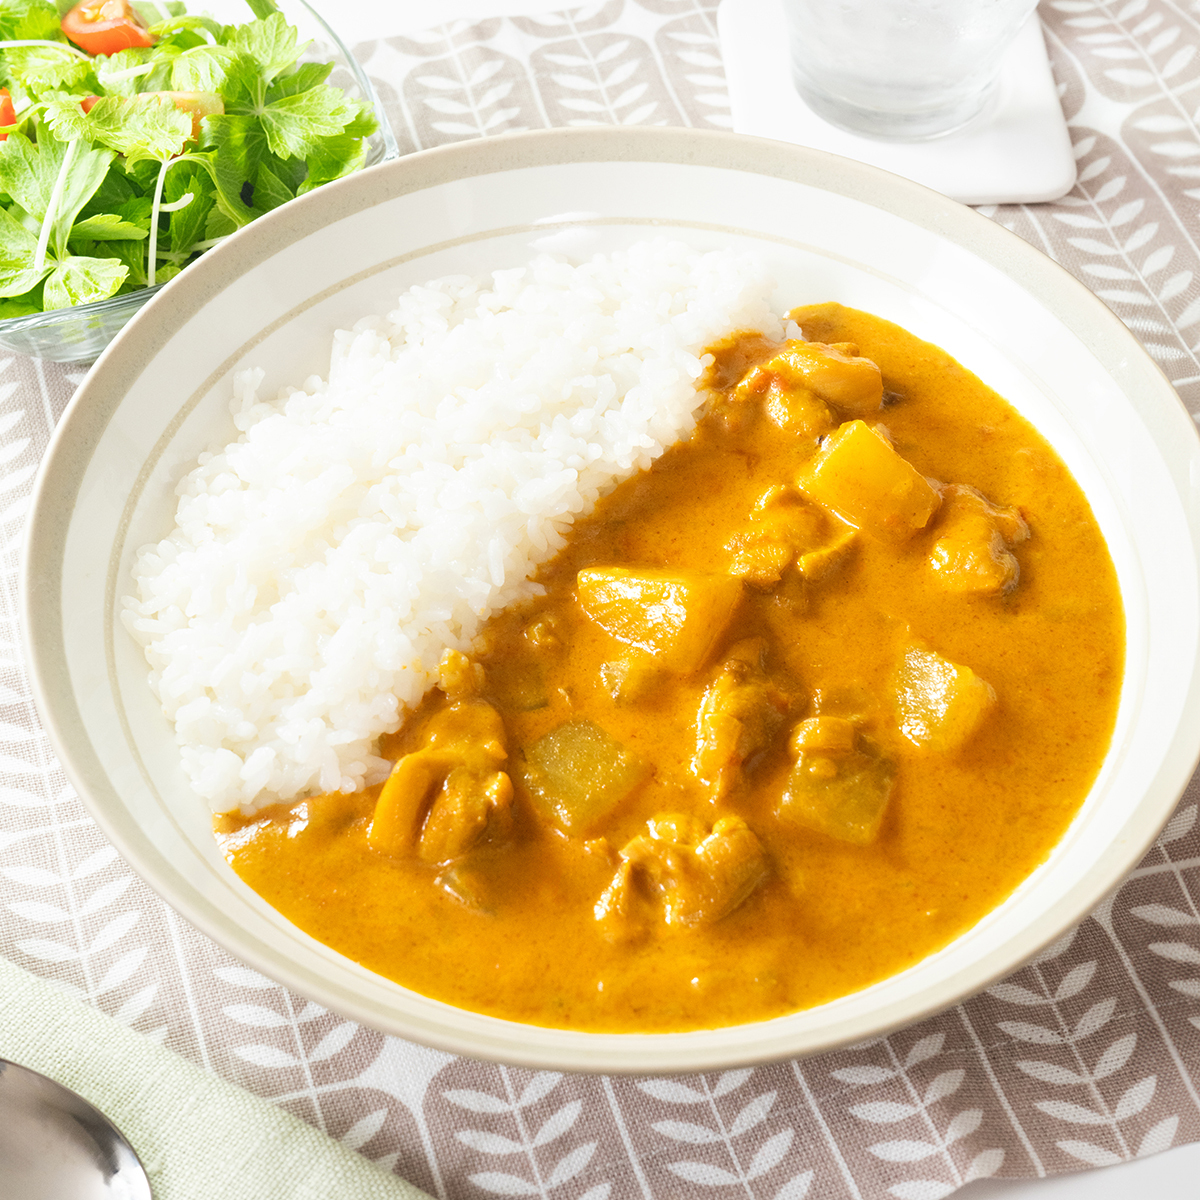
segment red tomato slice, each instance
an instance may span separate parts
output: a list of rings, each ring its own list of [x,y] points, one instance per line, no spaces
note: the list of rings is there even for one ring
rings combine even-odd
[[[155,40],[138,19],[128,0],[84,0],[62,16],[61,29],[69,40],[91,55],[111,55],[123,49],[152,46]]]
[[[15,109],[8,89],[0,87],[0,126],[10,126],[16,123]],[[0,141],[7,140],[9,133],[5,131],[0,131]]]

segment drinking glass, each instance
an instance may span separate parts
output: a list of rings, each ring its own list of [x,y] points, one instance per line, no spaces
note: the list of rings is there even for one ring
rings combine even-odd
[[[800,96],[819,117],[840,128],[881,140],[910,141],[928,140],[963,127],[982,111],[994,90],[1005,51],[1036,6],[1036,0],[785,0],[793,79]]]

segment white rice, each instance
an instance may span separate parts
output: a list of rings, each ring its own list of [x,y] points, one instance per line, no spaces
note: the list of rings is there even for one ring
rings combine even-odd
[[[573,518],[692,429],[704,347],[737,327],[781,331],[768,302],[773,283],[755,259],[728,251],[704,253],[659,239],[576,266],[546,256],[483,280],[449,276],[409,290],[386,317],[370,317],[334,337],[328,381],[313,378],[269,401],[258,398],[259,370],[237,376],[231,408],[239,437],[219,452],[203,454],[179,485],[176,527],[163,542],[141,548],[134,570],[137,595],[124,598],[126,627],[145,648],[152,686],[176,732],[186,774],[214,811],[252,811],[268,803],[315,792],[355,790],[385,777],[391,765],[377,755],[379,735],[393,731],[428,687],[444,648],[467,649],[488,614],[536,591],[529,576],[560,548]]]

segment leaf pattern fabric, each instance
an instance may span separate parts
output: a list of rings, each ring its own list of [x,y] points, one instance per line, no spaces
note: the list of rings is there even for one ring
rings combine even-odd
[[[763,1200],[937,1200],[975,1178],[1043,1175],[1120,1162],[1200,1138],[1200,789],[1195,779],[1155,847],[1115,896],[1021,971],[959,1007],[894,1035],[807,1060],[677,1078],[625,1078],[536,1072],[476,1062],[382,1036],[328,1012],[235,961],[161,904],[109,847],[69,787],[34,712],[20,645],[16,574],[33,473],[82,369],[0,357],[0,952],[191,1060],[271,1100],[444,1200],[513,1195],[592,1200],[751,1196]],[[1195,414],[1200,414],[1200,91],[1200,11],[1163,0],[1044,0],[1041,16],[1079,164],[1078,186],[1058,203],[984,210],[1075,273],[1132,328]],[[570,124],[731,126],[713,0],[604,0],[561,12],[455,23],[356,46],[382,97],[403,152],[470,138]]]

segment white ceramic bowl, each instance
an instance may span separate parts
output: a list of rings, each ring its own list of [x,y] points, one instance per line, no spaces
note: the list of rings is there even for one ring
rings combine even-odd
[[[1170,386],[1125,327],[1077,281],[1027,244],[984,218],[928,190],[853,162],[777,143],[714,133],[601,129],[555,131],[448,146],[382,165],[320,190],[255,223],[170,282],[105,352],[61,421],[37,489],[24,569],[26,629],[40,709],[65,768],[104,830],[136,870],[181,914],[244,961],[326,1006],[378,1029],[477,1057],[558,1068],[646,1071],[701,1069],[807,1053],[862,1039],[938,1011],[1010,971],[1090,910],[1139,859],[1171,811],[1195,765],[1200,734],[1199,648],[1200,449],[1195,428]],[[821,1007],[755,1025],[671,1035],[594,1035],[523,1026],[453,1009],[373,975],[298,931],[235,878],[213,842],[206,809],[185,784],[170,731],[147,687],[145,661],[116,619],[135,549],[170,529],[175,481],[205,445],[234,435],[227,409],[232,374],[249,363],[266,368],[268,389],[325,369],[331,332],[368,312],[383,311],[400,288],[435,276],[518,265],[537,247],[580,254],[662,232],[705,246],[753,246],[773,264],[785,306],[834,299],[881,314],[946,349],[1009,399],[1047,436],[1085,488],[1116,563],[1128,621],[1127,667],[1113,747],[1081,812],[1049,860],[1007,902],[951,945],[900,975]]]

